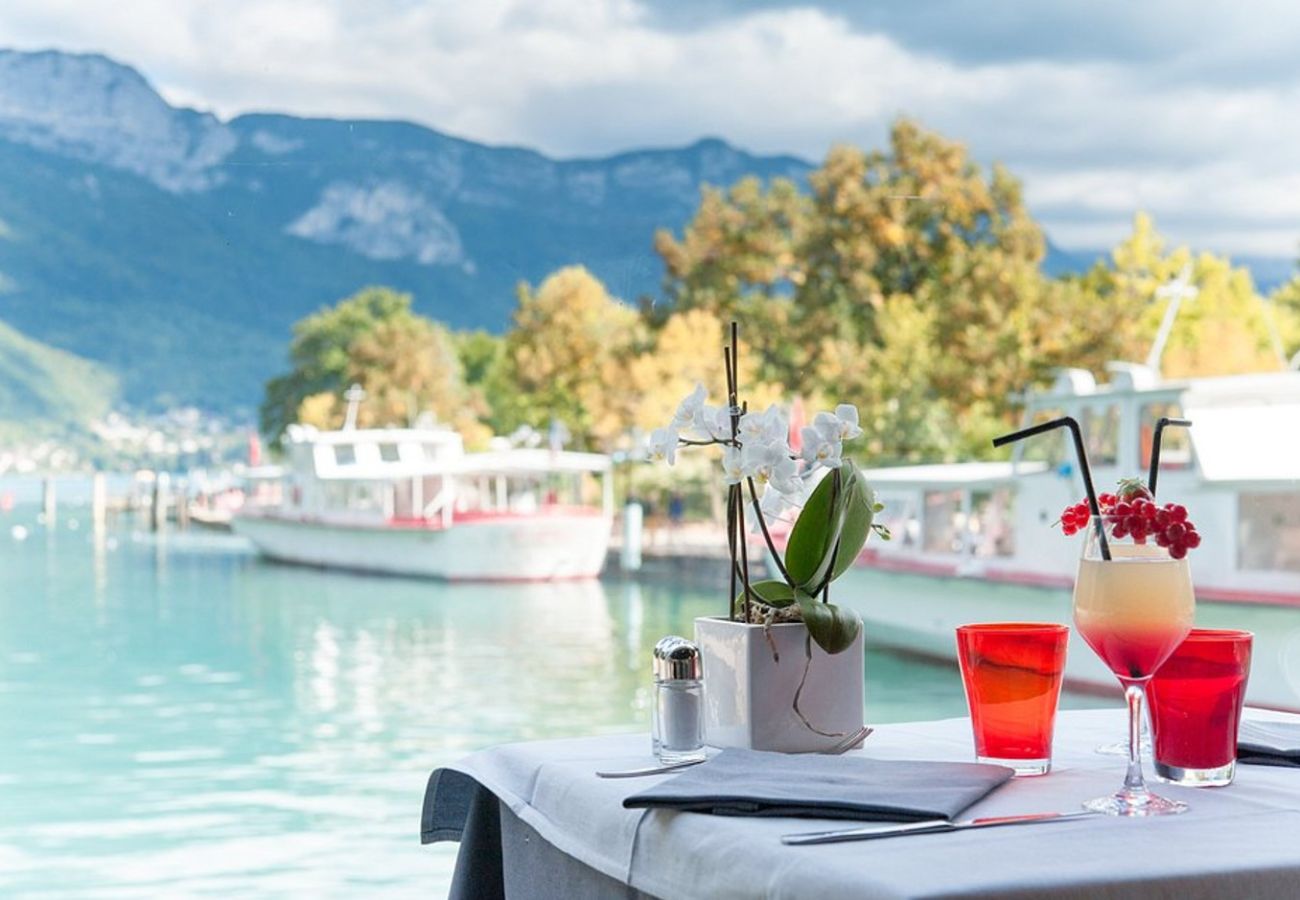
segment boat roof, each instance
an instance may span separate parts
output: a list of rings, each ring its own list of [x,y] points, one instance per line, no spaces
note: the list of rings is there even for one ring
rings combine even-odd
[[[462,439],[458,432],[448,428],[361,428],[318,431],[314,426],[294,424],[289,426],[287,435],[291,443],[336,445],[340,444],[381,443],[460,444]]]
[[[1111,363],[1107,367],[1113,377],[1109,383],[1098,384],[1090,372],[1078,369],[1064,369],[1059,371],[1055,382],[1049,390],[1031,391],[1021,396],[1031,407],[1042,407],[1091,397],[1113,399],[1127,395],[1164,395],[1218,399],[1222,402],[1234,402],[1239,399],[1254,400],[1263,397],[1291,396],[1300,397],[1300,371],[1284,371],[1175,379],[1164,379],[1157,373],[1139,364]]]
[[[1019,464],[998,461],[943,464],[931,464],[863,469],[862,474],[872,487],[961,487],[988,486],[1011,482],[1017,477],[1046,471],[1049,465],[1039,462],[1023,462]]]
[[[553,472],[605,472],[611,469],[611,458],[604,454],[569,451],[556,451],[540,449],[514,449],[467,454],[458,458],[432,463],[434,469],[452,474],[533,474]]]

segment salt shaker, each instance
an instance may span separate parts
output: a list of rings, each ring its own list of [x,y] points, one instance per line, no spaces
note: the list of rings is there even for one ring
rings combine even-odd
[[[653,654],[653,689],[652,742],[655,755],[664,765],[705,760],[702,713],[702,662],[699,649],[693,642],[679,636],[668,636],[656,643]]]

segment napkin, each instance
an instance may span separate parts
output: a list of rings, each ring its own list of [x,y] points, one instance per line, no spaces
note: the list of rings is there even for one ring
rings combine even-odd
[[[1240,763],[1290,767],[1300,767],[1300,723],[1247,721],[1239,723],[1237,756]]]
[[[626,808],[659,808],[721,815],[798,817],[898,821],[952,818],[1011,778],[1014,771],[1003,766],[944,762],[876,760],[855,756],[800,754],[796,755],[728,748],[714,758],[623,800]]]

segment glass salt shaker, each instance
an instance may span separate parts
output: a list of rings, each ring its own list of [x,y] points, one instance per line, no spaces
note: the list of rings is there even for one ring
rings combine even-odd
[[[675,764],[706,759],[703,739],[702,662],[699,649],[693,642],[678,636],[662,638],[655,646],[653,656],[652,744],[655,755],[664,764]]]

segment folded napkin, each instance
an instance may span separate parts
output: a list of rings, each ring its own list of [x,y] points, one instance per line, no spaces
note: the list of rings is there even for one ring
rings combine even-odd
[[[796,755],[727,748],[714,758],[623,800],[626,808],[660,808],[720,815],[800,817],[898,821],[952,818],[1012,777],[1011,768],[981,764],[879,760],[850,756],[800,754]]]
[[[1239,725],[1237,755],[1238,761],[1242,763],[1288,767],[1300,767],[1300,723],[1278,722],[1244,721]]]

